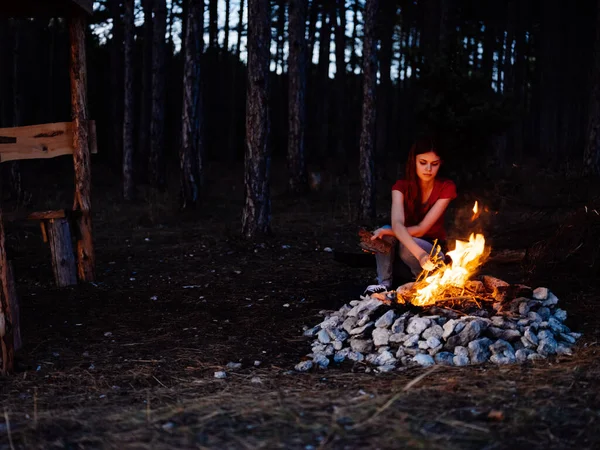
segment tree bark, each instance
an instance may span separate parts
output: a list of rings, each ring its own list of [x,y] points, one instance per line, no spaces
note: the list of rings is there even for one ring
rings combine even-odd
[[[1,284],[0,289],[0,347],[1,351],[0,356],[2,363],[0,367],[0,375],[6,375],[14,371],[15,332],[16,330],[20,341],[20,330],[18,318],[18,302],[15,296],[13,275],[6,255],[5,236],[3,224],[2,212],[0,208],[0,280]],[[17,310],[15,312],[15,305]]]
[[[318,128],[318,136],[317,141],[318,153],[321,160],[325,160],[329,154],[329,107],[330,99],[328,94],[330,61],[331,41],[331,33],[332,19],[334,16],[331,6],[331,0],[327,0],[327,3],[324,3],[321,17],[319,35],[319,54],[317,70],[317,99],[316,124]]]
[[[230,19],[230,0],[225,0],[225,14],[224,35],[224,43],[223,47],[226,53],[229,51],[229,39],[230,27],[229,23]]]
[[[308,31],[307,52],[307,56],[309,65],[311,64],[313,59],[314,47],[316,40],[316,34],[317,24],[319,17],[320,7],[322,0],[312,0],[309,5],[308,10],[309,17],[308,20]]]
[[[13,92],[13,126],[17,127],[22,125],[22,103],[21,86],[19,72],[21,69],[21,59],[20,54],[21,50],[22,30],[23,23],[19,20],[13,19],[13,78],[13,84],[12,88]],[[12,161],[8,163],[9,175],[10,196],[13,198],[17,205],[21,205],[23,198],[22,181],[20,165],[19,161]]]
[[[593,55],[593,68],[591,84],[591,92],[589,110],[587,136],[583,158],[583,166],[585,174],[598,176],[600,173],[600,1],[597,2],[596,32]]]
[[[294,193],[306,192],[308,185],[305,158],[306,101],[307,63],[306,21],[307,15],[307,5],[305,0],[289,0],[289,48],[288,61],[289,93],[288,97],[289,105],[289,127],[287,157],[289,176],[289,190]]]
[[[75,174],[75,195],[73,209],[82,211],[77,220],[78,233],[77,238],[78,278],[83,281],[95,281],[95,256],[93,244],[90,191],[91,185],[90,154],[88,140],[87,83],[87,76],[85,46],[85,19],[82,13],[74,13],[70,18],[69,31],[71,44],[70,67],[71,97],[71,105],[73,121],[73,155]]]
[[[186,0],[188,4],[186,22],[183,89],[182,133],[179,157],[180,166],[181,204],[182,209],[195,207],[198,202],[202,176],[202,146],[203,142],[202,129],[202,110],[200,58],[202,47],[201,41],[202,37],[203,0]]]
[[[144,14],[141,75],[140,114],[138,137],[139,135],[137,158],[137,171],[143,180],[147,181],[149,162],[149,146],[150,122],[152,106],[152,57],[153,25],[152,18],[153,0],[142,0],[142,6]]]
[[[69,223],[68,218],[61,218],[44,220],[44,226],[46,227],[52,260],[52,266],[56,284],[59,287],[69,286],[77,284],[77,277]]]
[[[271,209],[269,184],[271,159],[269,143],[270,126],[268,108],[270,28],[270,5],[269,0],[249,0],[248,17],[248,75],[246,117],[245,184],[245,204],[242,215],[242,229],[243,235],[249,238],[262,234],[270,233],[270,223]]]
[[[377,59],[376,21],[379,4],[378,0],[366,0],[365,15],[365,31],[363,51],[363,105],[360,144],[360,160],[359,164],[360,178],[360,212],[360,219],[375,218],[375,205],[374,158],[374,141],[376,110]]]
[[[278,4],[277,17],[277,42],[276,63],[276,67],[279,66],[281,67],[281,73],[285,73],[285,59],[284,55],[285,35],[286,13],[286,0],[279,0]]]
[[[218,38],[218,0],[209,0],[209,48],[217,49],[219,47]]]
[[[237,34],[236,55],[236,59],[240,59],[241,45],[241,39],[243,32],[243,14],[244,10],[245,0],[240,0],[240,6],[238,22],[237,29]]]
[[[354,0],[353,7],[353,25],[351,38],[350,59],[351,71],[353,74],[356,73],[356,69],[360,66],[358,57],[356,49],[357,47],[359,22],[358,15],[360,8],[359,0]]]
[[[112,37],[110,45],[110,60],[111,68],[110,72],[112,109],[111,116],[113,151],[113,163],[117,162],[122,152],[123,136],[123,53],[123,21],[121,15],[121,0],[109,0],[108,5],[113,24],[112,31]]]
[[[345,123],[347,111],[347,107],[345,91],[346,87],[346,61],[345,57],[346,43],[346,13],[345,0],[336,0],[335,43],[336,67],[335,83],[336,85],[336,103],[334,125],[335,128],[334,135],[337,136],[336,142],[335,155],[342,173],[346,172],[347,166],[341,163],[344,159],[346,150],[345,139]]]
[[[166,0],[155,0],[152,59],[152,108],[150,128],[150,140],[149,177],[151,185],[160,189],[165,189],[164,147],[165,103],[165,64],[166,44],[165,40],[166,26]]]
[[[133,87],[134,73],[134,0],[124,0],[125,9],[124,14],[124,104],[123,137],[123,196],[125,200],[129,201],[133,200],[134,194],[133,164],[134,140],[134,91]]]

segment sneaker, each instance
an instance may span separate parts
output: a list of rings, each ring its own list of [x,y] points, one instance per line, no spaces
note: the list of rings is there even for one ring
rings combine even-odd
[[[378,284],[374,285],[368,285],[363,294],[363,296],[368,296],[372,294],[377,293],[387,292],[389,289],[388,287],[382,284]]]

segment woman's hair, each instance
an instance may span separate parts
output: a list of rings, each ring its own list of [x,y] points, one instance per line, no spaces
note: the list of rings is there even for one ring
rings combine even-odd
[[[406,217],[415,217],[419,216],[422,208],[421,195],[421,189],[416,170],[416,160],[418,155],[430,152],[435,152],[441,159],[441,156],[435,141],[433,138],[421,138],[412,145],[408,155],[405,171],[405,176],[407,183],[407,189],[405,202],[406,210]]]

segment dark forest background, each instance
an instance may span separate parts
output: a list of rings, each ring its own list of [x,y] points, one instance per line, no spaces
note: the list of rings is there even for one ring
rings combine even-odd
[[[260,23],[260,14],[267,14],[270,28],[269,57],[268,96],[270,124],[267,135],[269,161],[286,161],[292,151],[302,152],[301,176],[289,188],[302,193],[319,173],[331,173],[338,177],[365,177],[359,170],[362,147],[372,145],[367,169],[380,178],[387,169],[399,172],[410,145],[418,135],[436,135],[447,154],[447,168],[458,181],[502,175],[520,165],[598,175],[597,115],[598,53],[595,49],[598,24],[598,1],[516,0],[482,2],[473,0],[389,1],[358,0],[250,1],[250,5],[264,3],[264,8],[251,8],[245,0],[168,1],[164,0],[105,0],[95,2],[87,39],[89,117],[97,121],[99,154],[93,157],[112,169],[114,185],[123,183],[123,174],[133,174],[124,189],[125,198],[133,199],[140,185],[160,189],[180,184],[183,208],[196,205],[202,199],[203,173],[212,162],[241,163],[245,156],[248,41],[248,23]],[[3,19],[0,23],[0,127],[70,121],[69,50],[67,22],[61,18]],[[306,100],[305,121],[300,122],[302,143],[290,144],[290,65],[295,76],[301,71],[301,98]],[[363,72],[368,63],[363,57],[369,45],[374,50],[377,84],[372,101],[367,101]],[[304,51],[306,65],[289,64],[292,24],[303,24],[304,40],[292,44]],[[186,186],[182,146],[192,136],[193,193]],[[14,191],[25,163],[3,164],[5,186]],[[375,124],[368,139],[364,139],[365,108],[374,108]],[[183,102],[186,86],[194,99],[194,117],[187,119]],[[122,126],[128,113],[133,119],[130,131]],[[186,121],[192,121],[184,140]],[[186,54],[186,43],[195,47]],[[204,38],[193,42],[194,33]],[[195,28],[186,36],[190,23]],[[127,85],[126,67],[131,77]]]

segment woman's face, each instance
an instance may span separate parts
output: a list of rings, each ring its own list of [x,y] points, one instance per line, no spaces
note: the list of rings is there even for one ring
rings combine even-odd
[[[429,152],[416,155],[416,172],[418,177],[421,181],[428,182],[433,181],[437,175],[441,164],[441,159],[435,152],[431,151]]]

